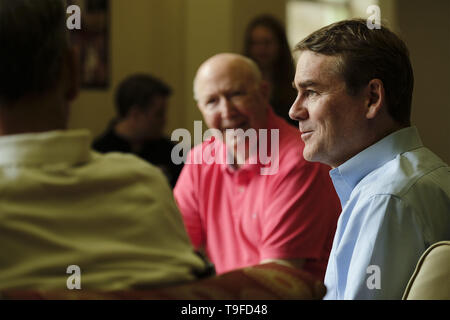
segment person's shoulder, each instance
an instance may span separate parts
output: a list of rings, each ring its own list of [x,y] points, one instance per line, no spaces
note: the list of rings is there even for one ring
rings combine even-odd
[[[416,189],[445,188],[450,192],[448,189],[450,185],[450,168],[438,157],[426,148],[422,147],[417,149],[400,154],[380,167],[373,171],[362,180],[362,185],[375,194],[391,194],[401,198]]]
[[[407,199],[408,203],[412,204],[427,216],[427,211],[435,211],[431,215],[436,214],[439,212],[444,213],[448,216],[450,205],[450,167],[437,156],[427,148],[423,147],[416,150],[401,155],[396,161],[397,172],[401,172],[400,177],[402,184],[400,189],[396,190],[400,196]]]
[[[116,135],[114,133],[109,127],[108,129],[101,133],[99,136],[95,137],[92,143],[92,148],[97,151],[103,153],[113,151],[117,148],[117,144],[118,144]]]
[[[127,177],[131,179],[135,178],[140,179],[158,179],[156,180],[165,179],[160,169],[144,160],[132,154],[117,152],[111,152],[104,154],[99,153],[95,151],[92,151],[92,157],[91,168],[99,175],[111,175],[111,177],[116,176]]]
[[[108,166],[108,165],[121,167],[131,169],[129,170],[138,169],[152,167],[154,167],[144,160],[135,155],[130,153],[114,152],[110,152],[103,154],[96,151],[92,150],[92,159],[94,163],[96,163]]]
[[[419,221],[428,221],[428,224],[435,224],[434,220],[449,221],[448,209],[450,206],[450,168],[441,160],[428,149],[422,147],[415,150],[400,154],[365,177],[353,191],[352,195],[353,201],[363,206],[369,205],[370,203],[377,202],[378,204],[370,206],[380,206],[381,202],[391,207],[394,206],[397,213],[403,212],[413,212]]]

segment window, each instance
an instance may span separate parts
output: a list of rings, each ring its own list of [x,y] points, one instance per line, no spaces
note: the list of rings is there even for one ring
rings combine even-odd
[[[366,18],[370,16],[366,11],[370,5],[379,5],[378,0],[291,0],[287,2],[286,13],[287,33],[289,42],[292,48],[301,40],[309,34],[322,27],[335,22],[346,19],[359,17]]]

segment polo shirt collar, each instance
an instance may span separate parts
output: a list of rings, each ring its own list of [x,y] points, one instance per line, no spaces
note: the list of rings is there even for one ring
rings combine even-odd
[[[408,127],[397,131],[389,135],[365,149],[338,167],[330,171],[330,175],[341,202],[342,207],[347,202],[353,190],[362,179],[371,172],[393,159],[399,154],[424,146],[423,145],[416,127]]]
[[[228,173],[243,172],[255,172],[266,165],[261,164],[258,160],[258,154],[256,151],[256,153],[247,159],[245,164],[242,164],[238,169],[234,167],[234,166],[230,164],[226,164],[222,166],[221,167],[222,170],[228,172]],[[221,143],[222,147],[226,153],[226,156],[228,160],[228,162],[234,162],[234,159],[231,159],[231,155],[228,151],[225,144],[224,143],[220,141],[219,143]]]
[[[61,163],[72,165],[83,163],[89,161],[91,156],[91,151],[90,147],[91,141],[91,136],[88,130],[69,130],[65,131],[52,131],[41,133],[30,133],[7,136],[0,137],[0,165],[41,165]]]

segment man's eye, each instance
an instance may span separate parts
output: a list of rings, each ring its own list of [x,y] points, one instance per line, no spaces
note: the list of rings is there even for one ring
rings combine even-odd
[[[240,90],[236,90],[236,91],[231,92],[229,96],[229,98],[237,97],[241,97],[245,95],[245,92]]]
[[[216,98],[213,98],[206,100],[206,106],[212,106],[216,104],[217,103],[217,99]]]
[[[307,97],[309,97],[317,95],[317,92],[312,90],[305,90],[304,95]]]

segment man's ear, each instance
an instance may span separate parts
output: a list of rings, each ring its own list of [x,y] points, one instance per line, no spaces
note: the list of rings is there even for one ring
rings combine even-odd
[[[72,101],[78,96],[80,88],[80,81],[79,58],[79,54],[78,50],[73,47],[66,50],[65,60],[65,72],[66,70],[65,77],[65,97],[68,101]]]
[[[366,119],[374,119],[379,113],[381,109],[385,104],[385,92],[383,82],[379,79],[373,79],[367,84],[366,94],[367,106]]]

